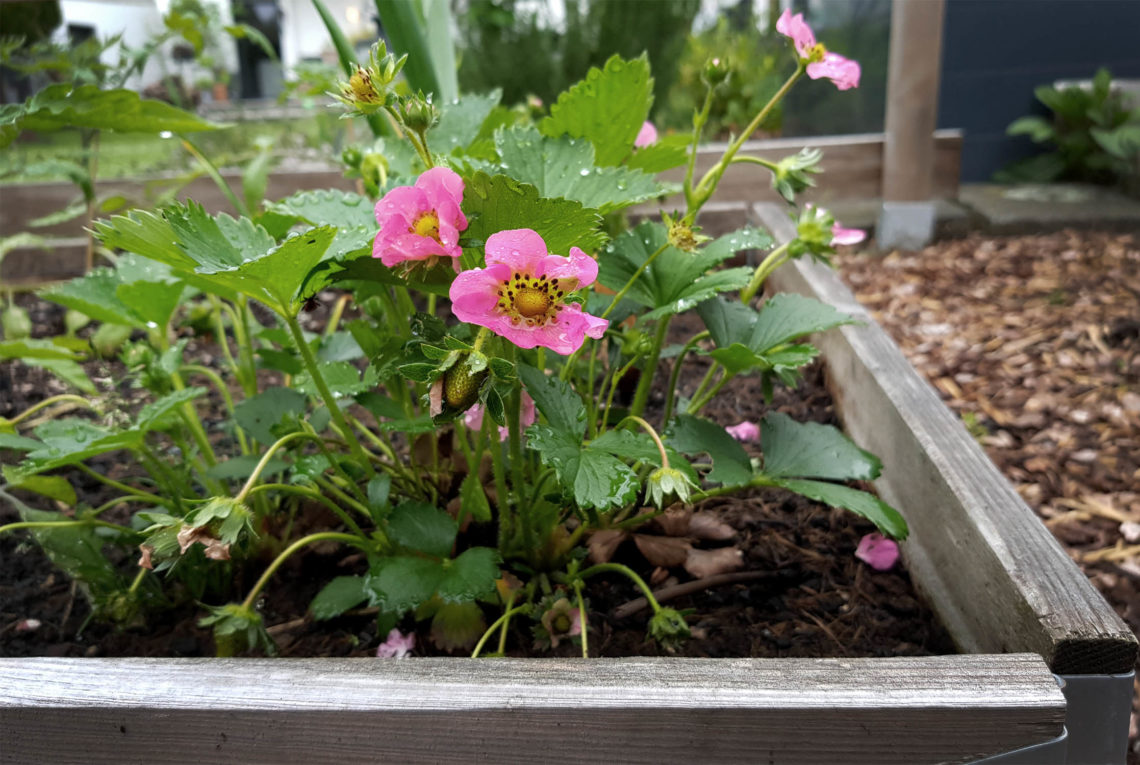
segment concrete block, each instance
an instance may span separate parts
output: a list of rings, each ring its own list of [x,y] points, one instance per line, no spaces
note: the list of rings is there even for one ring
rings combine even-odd
[[[925,246],[932,240],[935,219],[936,203],[932,200],[920,202],[900,202],[884,201],[882,207],[877,228],[877,242],[881,249],[919,249]]]

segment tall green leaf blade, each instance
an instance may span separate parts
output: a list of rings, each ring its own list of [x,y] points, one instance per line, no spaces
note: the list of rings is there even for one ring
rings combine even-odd
[[[564,135],[589,140],[596,148],[598,164],[602,167],[619,164],[629,153],[652,104],[653,81],[650,74],[647,56],[627,61],[616,55],[610,58],[601,70],[593,66],[584,79],[561,94],[551,109],[551,114],[539,124],[543,134],[552,137]]]
[[[420,3],[407,0],[375,0],[375,5],[385,32],[390,42],[390,52],[397,56],[407,55],[407,60],[402,71],[412,89],[448,100],[456,97],[457,93],[445,96],[442,91],[427,39],[425,21],[420,12]]]
[[[535,187],[503,175],[489,176],[484,173],[477,173],[466,182],[463,209],[471,224],[464,234],[466,238],[484,241],[492,234],[499,231],[530,227],[541,236],[552,254],[567,255],[572,245],[593,253],[607,238],[600,229],[602,220],[597,212],[571,200],[542,198]]]
[[[878,477],[882,465],[877,457],[857,446],[840,431],[832,426],[813,422],[801,423],[782,413],[770,413],[762,420],[761,429],[764,458],[764,474],[774,477],[798,477],[840,480],[871,480]]]
[[[875,496],[865,492],[842,485],[810,480],[780,479],[773,484],[831,506],[851,511],[871,521],[884,535],[901,540],[907,538],[909,531],[906,522],[898,511]]]

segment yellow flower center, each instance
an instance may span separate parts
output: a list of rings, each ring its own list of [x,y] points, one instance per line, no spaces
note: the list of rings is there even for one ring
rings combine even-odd
[[[547,291],[529,287],[519,290],[514,299],[514,305],[519,314],[528,318],[533,318],[545,314],[551,303],[551,298]]]
[[[410,232],[420,236],[431,238],[439,242],[439,220],[437,215],[433,212],[427,212],[416,220],[410,230]]]
[[[499,298],[498,309],[509,316],[513,324],[524,324],[528,326],[544,326],[555,320],[559,311],[563,309],[562,300],[569,285],[544,277],[535,277],[515,272],[511,278],[503,283],[498,292]]]
[[[563,612],[557,615],[552,622],[552,626],[556,633],[567,633],[571,629],[572,621],[569,615]]]

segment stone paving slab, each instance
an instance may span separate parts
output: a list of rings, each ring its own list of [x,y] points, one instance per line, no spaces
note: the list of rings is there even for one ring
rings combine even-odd
[[[970,211],[981,229],[994,233],[1030,233],[1054,230],[1067,227],[1096,228],[1123,231],[1140,231],[1140,201],[1104,187],[1080,184],[1025,184],[1021,185],[967,184],[960,188],[958,201]]]

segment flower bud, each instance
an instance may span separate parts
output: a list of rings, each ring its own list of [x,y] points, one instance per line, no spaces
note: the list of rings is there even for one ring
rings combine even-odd
[[[690,630],[682,614],[674,609],[663,606],[650,621],[648,627],[649,635],[667,650],[672,651],[690,636]]]
[[[731,71],[726,61],[721,58],[717,57],[708,59],[706,63],[702,74],[702,78],[709,87],[714,88],[724,82],[728,77]]]
[[[437,123],[439,119],[439,112],[423,93],[405,100],[400,109],[401,118],[408,129],[420,135]]]
[[[686,474],[679,470],[669,467],[662,467],[651,473],[647,481],[647,497],[653,505],[660,509],[665,507],[665,500],[671,496],[676,496],[677,500],[683,503],[688,503],[691,494],[690,490],[698,487]]]

